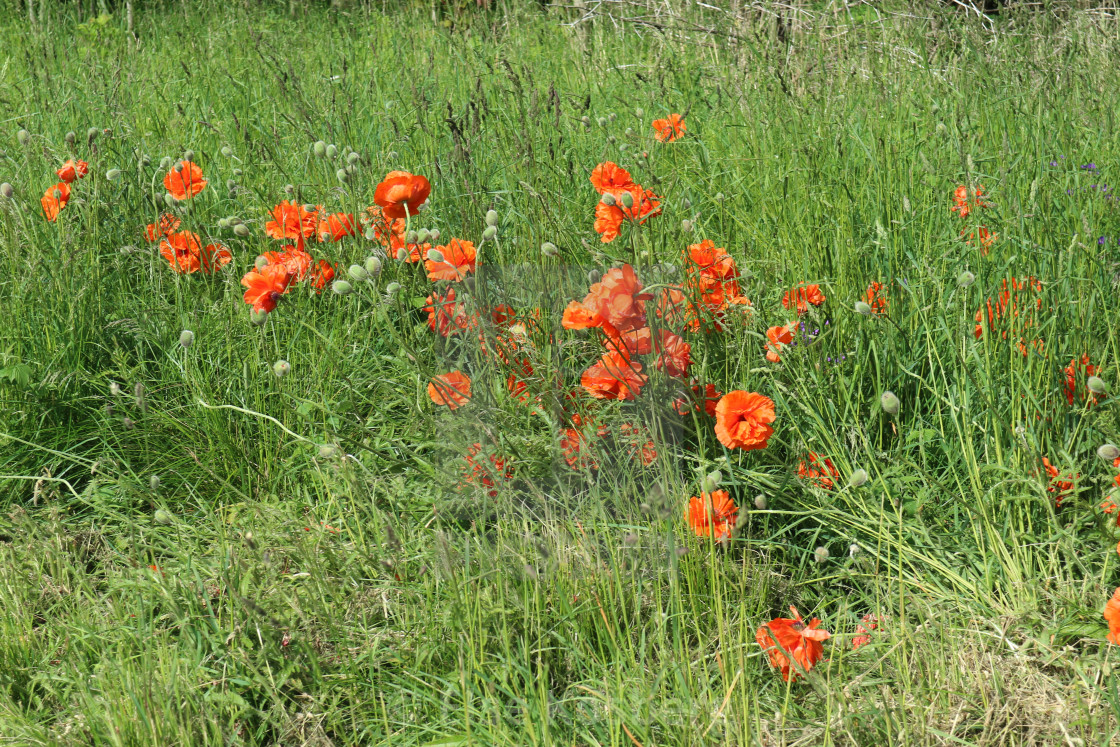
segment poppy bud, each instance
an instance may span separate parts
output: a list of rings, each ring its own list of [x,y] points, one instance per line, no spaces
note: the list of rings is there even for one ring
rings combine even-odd
[[[617,116],[615,113],[611,112],[608,116],[609,121],[613,123],[616,120]]]
[[[349,162],[344,169],[346,174],[351,175],[355,174],[357,170],[355,165]]]
[[[850,476],[848,483],[849,487],[854,488],[858,488],[869,482],[869,476],[866,470],[860,468],[853,471]]]
[[[17,133],[17,138],[20,144],[25,146],[29,144],[31,137],[30,133],[25,129],[20,129]]]
[[[145,167],[151,163],[150,157],[146,154],[142,154],[138,156],[138,163],[141,167]]]
[[[389,297],[393,297],[399,292],[401,287],[398,282],[390,282],[386,287],[386,292]]]
[[[633,207],[634,203],[633,195],[629,192],[623,192],[621,196],[621,202],[624,207],[628,209]]]
[[[250,235],[250,231],[248,227],[244,224],[238,224],[233,227],[233,231],[235,235],[242,238],[246,238]]]
[[[620,152],[624,152],[628,149],[628,145],[625,143],[621,143],[619,146],[619,150]]]
[[[261,255],[256,258],[254,265],[257,270],[262,270],[269,265],[269,261],[265,256]]]
[[[345,183],[349,180],[349,175],[345,169],[338,169],[336,172],[336,177],[340,182]]]
[[[365,263],[365,270],[370,276],[375,277],[379,276],[382,270],[382,264],[379,258],[375,257],[368,257]]]
[[[594,269],[587,273],[588,283],[593,284],[600,282],[602,278],[602,273],[599,271]]]
[[[91,144],[95,141],[99,133],[99,131],[96,127],[92,127],[87,130],[87,142]]]
[[[7,199],[11,199],[14,195],[14,187],[9,183],[5,182],[0,185],[0,196]]]
[[[106,172],[106,179],[109,181],[115,181],[120,178],[121,174],[121,169],[114,168],[110,169]]]
[[[158,475],[152,474],[149,479],[149,486],[152,491],[157,491],[160,486],[160,479]]]
[[[314,155],[320,158],[325,157],[327,148],[327,145],[324,141],[320,140],[314,143],[312,147]]]
[[[295,192],[295,185],[288,183],[290,184],[286,184],[283,190],[286,194],[291,195]]]
[[[688,219],[684,219],[681,223],[681,228],[683,232],[687,233],[691,233],[693,229],[693,222]]]
[[[853,558],[861,552],[861,548],[857,543],[852,543],[849,548],[849,556]]]
[[[488,226],[497,226],[499,217],[496,211],[492,210],[488,210],[485,216],[485,224]]]
[[[608,193],[604,193],[601,198],[601,202],[605,205],[609,207],[616,205],[616,199],[612,194]]]
[[[613,144],[617,141],[614,135],[609,135],[607,139],[608,143]]]
[[[70,131],[66,133],[64,139],[68,144],[73,145],[76,143],[76,132]]]
[[[1113,462],[1118,458],[1120,458],[1120,448],[1112,444],[1105,443],[1097,449],[1097,455],[1104,460],[1109,462]]]
[[[722,192],[715,194],[714,198],[716,202],[722,204],[726,199],[723,193]]]
[[[1096,376],[1090,376],[1087,380],[1087,386],[1089,390],[1095,394],[1106,394],[1108,391],[1108,387],[1104,380]]]
[[[348,269],[348,274],[350,278],[356,282],[361,282],[369,279],[369,274],[363,266],[356,264],[352,264]]]
[[[390,152],[386,154],[386,159],[390,161],[394,161],[398,158],[398,154],[394,151],[390,151]]]
[[[882,394],[880,400],[883,411],[891,415],[897,415],[900,410],[900,401],[894,393],[888,390]]]
[[[438,242],[441,234],[438,229],[432,228],[434,229],[430,229],[430,240],[433,242]]]
[[[966,288],[972,285],[975,281],[975,275],[971,272],[966,270],[958,276],[958,285],[962,288]]]
[[[266,323],[268,316],[268,312],[264,310],[258,310],[252,309],[250,312],[250,321],[253,326],[262,326]]]
[[[830,554],[827,548],[822,546],[818,547],[814,550],[814,559],[817,561],[815,562],[822,563],[829,559]]]
[[[715,470],[705,475],[702,481],[702,490],[705,492],[711,492],[721,484],[723,475],[719,470]]]
[[[541,250],[542,254],[546,257],[555,257],[558,253],[558,249],[553,243],[549,242],[542,243]]]
[[[332,444],[322,444],[319,449],[319,457],[325,459],[331,459],[337,457],[342,451],[336,446]]]
[[[230,227],[229,220],[228,218],[222,218],[218,220],[218,225],[220,229],[226,229]]]
[[[399,248],[396,252],[396,259],[402,262],[408,260],[409,254],[407,250],[403,248]]]
[[[444,254],[437,248],[432,248],[427,253],[427,259],[435,263],[440,263],[444,262],[445,258]]]
[[[768,506],[768,502],[764,494],[758,494],[754,499],[754,504],[757,510],[766,510]]]
[[[376,229],[372,225],[365,230],[363,235],[366,239],[371,241],[376,239],[377,235]]]
[[[431,236],[428,230],[424,228],[420,228],[419,230],[415,232],[415,240],[413,243],[423,244],[428,243],[431,238]]]
[[[607,122],[606,118],[602,117],[598,117],[596,121],[599,126],[602,127],[606,127],[607,123]]]
[[[239,177],[243,175],[243,170],[239,168],[235,168],[231,171],[235,177]]]
[[[233,153],[232,149],[228,146],[223,146],[220,151],[223,156],[228,158],[232,157]]]
[[[192,345],[195,337],[193,331],[185,328],[180,335],[179,342],[182,348],[187,349]]]
[[[174,208],[179,202],[169,193],[165,193],[163,198],[165,205],[169,208]]]
[[[642,119],[644,116],[644,110],[640,107],[639,107],[635,109],[635,114],[637,118]]]
[[[482,235],[483,240],[491,240],[496,236],[497,230],[495,226],[487,226]]]
[[[326,154],[329,159],[333,159],[337,156],[338,148],[333,144],[329,144],[326,148]]]
[[[272,367],[272,371],[277,378],[284,378],[290,371],[291,367],[288,361],[282,359],[275,362]]]
[[[863,315],[872,315],[872,307],[864,301],[859,301],[855,303],[854,310],[855,308],[856,313]]]
[[[170,168],[173,162],[169,156],[166,156],[161,159],[159,166],[161,170],[166,170]]]
[[[155,513],[153,518],[156,523],[163,525],[169,525],[173,523],[173,518],[170,513],[163,509],[158,509]],[[158,478],[153,475],[153,478],[156,482],[158,487]]]
[[[590,124],[590,120],[588,116],[585,115],[580,118],[580,121],[582,125],[587,126]]]
[[[193,162],[195,158],[195,152],[189,149],[184,151],[183,160],[186,161]]]
[[[350,152],[347,157],[348,164],[352,165],[356,165],[360,160],[361,156],[356,152]]]
[[[119,397],[121,395],[122,391],[118,383],[114,381],[111,381],[109,387],[110,394],[115,397]]]

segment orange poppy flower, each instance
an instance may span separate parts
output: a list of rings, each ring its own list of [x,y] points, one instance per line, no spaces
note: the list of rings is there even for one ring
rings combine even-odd
[[[856,635],[852,640],[852,649],[857,650],[871,641],[871,632],[879,628],[879,618],[869,613],[862,616],[861,623],[856,626]]]
[[[658,358],[654,365],[671,377],[682,377],[687,376],[691,361],[691,346],[679,336],[663,329],[659,333],[658,341],[656,346]]]
[[[270,251],[263,254],[269,265],[282,265],[293,275],[295,281],[302,281],[313,264],[313,260],[310,254],[304,250],[291,245],[285,245],[280,252]]]
[[[723,541],[729,538],[731,531],[735,528],[738,508],[726,490],[716,490],[710,494],[702,491],[700,497],[692,496],[686,511],[686,519],[696,535],[702,537],[713,536],[718,541]]]
[[[624,422],[619,427],[619,439],[625,446],[630,459],[636,462],[640,461],[643,466],[649,466],[657,459],[656,447],[648,430],[628,422]]]
[[[289,287],[295,278],[294,274],[285,266],[281,264],[266,266],[259,270],[254,269],[243,276],[241,283],[247,290],[244,295],[245,302],[251,304],[254,311],[261,311],[270,312],[274,311],[281,296],[286,293]]]
[[[1103,614],[1108,624],[1109,630],[1107,637],[1108,642],[1116,645],[1120,645],[1120,588],[1117,588],[1111,598],[1106,604]]]
[[[429,259],[424,260],[429,279],[433,281],[442,280],[457,282],[463,280],[467,274],[475,270],[476,262],[476,250],[473,242],[452,238],[446,246],[437,246],[436,250],[443,254],[443,261],[435,262]]]
[[[1040,297],[1034,299],[1033,309],[1025,293],[1019,291],[1029,290],[1036,294],[1041,294],[1043,287],[1041,282],[1032,277],[1022,280],[1013,277],[1002,281],[1002,290],[995,302],[990,297],[986,303],[988,328],[993,330],[1003,327],[1001,338],[1007,339],[1009,332],[1006,328],[1016,322],[1021,328],[1035,326],[1034,312],[1042,308],[1042,301]],[[976,324],[974,334],[978,340],[984,335],[984,307],[976,311],[975,320]]]
[[[1064,498],[1072,495],[1074,487],[1074,482],[1067,479],[1060,479],[1061,474],[1057,467],[1053,466],[1047,457],[1043,457],[1043,465],[1048,478],[1048,492],[1056,494],[1055,503],[1056,508],[1061,508]]]
[[[691,264],[701,275],[720,280],[728,280],[739,276],[734,260],[723,247],[716,247],[713,241],[706,239],[701,242],[688,246],[688,259]]]
[[[199,237],[192,232],[170,233],[160,241],[160,253],[163,258],[168,261],[172,269],[177,272],[186,274],[198,272],[201,268],[201,248]]]
[[[721,400],[722,395],[713,384],[706,384],[702,389],[698,383],[693,383],[691,387],[692,396],[691,401],[686,397],[678,397],[672,403],[674,411],[683,416],[688,415],[690,408],[698,412],[702,410],[710,417],[715,417],[717,404]]]
[[[884,285],[878,282],[872,282],[868,287],[865,294],[866,302],[871,308],[873,314],[881,314],[886,313],[888,302]]]
[[[1114,484],[1120,488],[1120,473],[1114,477]],[[1120,469],[1120,458],[1118,458],[1114,461],[1113,465],[1115,469]]]
[[[767,360],[775,363],[780,361],[779,351],[785,346],[791,344],[793,335],[792,322],[786,325],[770,327],[766,333],[768,339],[766,356]]]
[[[41,200],[42,211],[47,220],[52,222],[55,221],[62,209],[64,209],[70,197],[70,186],[65,182],[60,182],[46,190]]]
[[[471,396],[471,379],[460,371],[456,370],[433,377],[427,388],[429,396],[435,405],[445,405],[454,410],[468,402]]]
[[[627,264],[619,268],[613,268],[606,273],[600,282],[593,285],[584,301],[585,306],[596,309],[600,317],[618,333],[623,333],[646,326],[645,302],[652,297],[648,294],[641,294],[642,285],[631,265]]]
[[[587,443],[581,432],[575,428],[562,428],[559,443],[562,454],[567,464],[574,469],[598,469],[598,464],[594,457],[587,453]]]
[[[448,288],[445,294],[434,293],[426,298],[428,304],[421,309],[428,315],[428,327],[445,338],[471,327],[471,321],[466,312],[462,302],[456,302],[455,288]]]
[[[628,361],[635,355],[647,355],[653,351],[653,343],[649,327],[643,327],[636,330],[629,331],[617,336],[609,336],[605,341],[605,346],[608,351],[616,353]]]
[[[1071,406],[1075,403],[1078,379],[1084,382],[1089,377],[1097,374],[1098,368],[1090,363],[1088,354],[1081,356],[1080,360],[1074,358],[1064,370],[1065,374],[1065,391],[1068,404]],[[1086,384],[1081,397],[1091,406],[1098,402],[1098,395],[1088,389]]]
[[[265,231],[268,236],[275,239],[295,239],[299,241],[302,248],[302,240],[313,236],[318,225],[318,211],[307,211],[303,205],[284,200],[273,208],[270,213],[273,219],[265,223]]]
[[[776,419],[774,402],[763,395],[737,390],[725,394],[716,405],[715,414],[716,419],[715,432],[718,439],[726,448],[733,449],[752,450],[765,448],[773,431],[771,425]]]
[[[808,305],[819,306],[826,300],[818,284],[810,284],[800,283],[796,288],[786,291],[782,303],[787,310],[796,307],[798,315],[804,314],[808,309]]]
[[[687,129],[681,115],[672,112],[667,119],[657,119],[652,122],[652,126],[655,131],[655,136],[658,141],[663,142],[672,142],[683,136]]]
[[[799,462],[798,473],[799,478],[809,480],[822,489],[829,490],[835,486],[832,478],[839,477],[839,473],[830,460],[812,452],[808,452],[807,459]]]
[[[430,184],[427,178],[404,171],[391,171],[375,189],[374,202],[380,207],[385,218],[389,220],[404,219],[407,215],[416,216],[430,195]]]
[[[61,180],[67,183],[71,183],[80,178],[84,178],[88,172],[88,163],[80,160],[68,159],[56,173]]]
[[[232,256],[229,250],[220,244],[209,244],[201,249],[199,257],[202,270],[206,273],[211,273],[221,267],[228,265],[232,260]]]
[[[642,374],[642,364],[629,360],[615,352],[607,352],[599,361],[584,372],[581,378],[581,384],[588,393],[595,398],[602,399],[633,400],[639,395],[643,386],[647,383],[648,377]]]
[[[318,233],[321,241],[332,241],[336,242],[347,236],[353,236],[355,232],[353,215],[345,213],[336,213],[327,216],[318,222]]]
[[[952,212],[958,213],[961,218],[966,218],[974,208],[984,208],[991,207],[991,203],[985,200],[984,188],[981,186],[974,187],[971,191],[965,185],[960,185],[954,190],[953,197],[954,206],[951,209]]]
[[[633,197],[634,203],[631,208],[626,208],[619,202],[614,205],[607,205],[602,202],[597,203],[595,210],[594,230],[601,235],[601,242],[608,243],[619,237],[624,219],[641,225],[650,218],[660,213],[660,197],[649,190],[636,185],[620,192],[628,192]]]
[[[478,484],[487,489],[487,496],[492,497],[497,497],[496,480],[505,482],[513,478],[513,467],[507,459],[496,454],[490,454],[488,458],[490,465],[476,459],[482,448],[481,444],[476,442],[470,446],[467,453],[464,457],[466,464],[459,487],[472,484]]]
[[[185,200],[193,197],[203,190],[209,182],[204,178],[202,169],[197,165],[189,161],[181,161],[172,168],[165,176],[163,183],[166,190],[177,200]]]
[[[978,240],[982,256],[987,256],[992,245],[999,239],[998,235],[991,232],[984,226],[979,226],[973,233],[963,229],[960,233],[961,237],[968,236],[965,240],[967,244],[972,245],[974,241]]]
[[[310,285],[314,288],[320,291],[336,277],[336,266],[332,265],[326,260],[321,260],[311,266],[307,279]]]
[[[597,192],[601,194],[609,193],[616,196],[625,191],[630,191],[637,186],[633,181],[629,172],[610,161],[598,164],[593,170],[590,176],[590,180]]]
[[[158,223],[147,224],[145,232],[145,238],[150,242],[154,242],[178,230],[181,224],[181,220],[173,215],[169,214],[165,214],[159,217]]]
[[[784,681],[788,681],[813,668],[823,657],[823,642],[832,636],[829,632],[818,628],[822,621],[814,617],[806,626],[795,607],[790,607],[793,618],[777,618],[758,628],[756,635],[756,640],[769,657],[770,665],[781,672]]]

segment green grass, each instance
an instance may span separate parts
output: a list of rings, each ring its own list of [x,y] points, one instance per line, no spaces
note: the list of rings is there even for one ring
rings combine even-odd
[[[1116,526],[1097,508],[1117,472],[1094,452],[1120,437],[1116,403],[1066,403],[1064,366],[1085,353],[1117,393],[1120,215],[1099,189],[1117,174],[1120,25],[1090,11],[1007,12],[983,24],[932,4],[908,15],[880,8],[805,16],[786,31],[764,13],[729,18],[695,8],[644,26],[552,8],[430,9],[279,12],[232,6],[138,10],[134,42],[120,17],[78,27],[68,8],[52,5],[34,31],[15,7],[0,22],[7,63],[0,67],[0,179],[16,189],[0,211],[0,741],[5,744],[779,745],[1118,744],[1120,692],[1101,611],[1117,582]],[[753,310],[721,334],[693,335],[693,375],[724,390],[756,391],[774,399],[779,420],[765,451],[726,452],[707,419],[672,416],[673,384],[659,372],[637,402],[598,405],[600,423],[639,422],[655,432],[658,458],[647,467],[608,447],[596,472],[569,470],[559,449],[556,402],[531,412],[506,395],[502,365],[479,354],[476,334],[437,339],[419,309],[433,287],[419,268],[386,258],[381,276],[346,295],[295,288],[261,327],[251,325],[239,281],[260,253],[280,247],[263,233],[268,210],[282,198],[357,213],[390,169],[427,175],[433,197],[413,224],[480,243],[487,209],[499,213],[497,239],[481,243],[477,295],[541,316],[533,332],[533,392],[572,388],[601,351],[593,335],[561,329],[561,309],[588,291],[588,271],[632,261],[647,284],[672,282],[686,246],[708,237],[735,257]],[[185,228],[230,247],[233,263],[212,277],[174,274],[142,233],[164,211],[161,161],[191,150],[211,183],[178,213]],[[663,198],[663,214],[603,245],[593,230],[592,167],[613,159]],[[817,668],[788,685],[768,667],[754,631],[793,605],[834,633]],[[1030,327],[974,338],[975,313],[1010,277],[1042,279],[1041,308]],[[718,469],[742,520],[726,546],[695,538],[682,518],[704,475]],[[766,363],[765,330],[792,317],[780,300],[799,281],[819,283],[828,301],[802,319],[822,334]],[[457,485],[471,443],[508,457],[516,475],[494,495]],[[37,200],[72,154],[92,165],[57,222],[43,221]],[[472,403],[451,413],[429,402],[427,378],[458,367],[474,378]],[[354,237],[310,250],[344,269],[367,258],[375,244]],[[949,210],[954,187],[981,183],[994,204],[963,221]],[[840,475],[830,491],[797,478],[806,452],[829,456]],[[1039,474],[1043,456],[1078,479],[1059,511]],[[889,318],[860,316],[853,309],[872,280],[889,285]],[[361,154],[349,182],[335,176],[345,161],[314,156],[317,139]],[[686,112],[687,138],[655,143],[651,119]],[[960,237],[982,223],[999,237],[987,255]],[[863,614],[882,618],[869,646],[851,650]],[[246,221],[248,238],[218,226],[229,215]],[[880,409],[885,389],[902,400],[897,417]],[[860,489],[845,486],[857,467],[872,476]],[[1042,346],[1017,353],[1018,336]]]

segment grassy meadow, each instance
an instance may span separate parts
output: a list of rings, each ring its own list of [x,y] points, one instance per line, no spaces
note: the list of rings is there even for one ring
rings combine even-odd
[[[0,5],[0,198],[0,745],[1120,745],[1118,656],[1102,611],[1120,580],[1117,516],[1120,362],[1120,161],[1120,20],[1077,8],[1019,9],[985,19],[933,2],[790,9],[761,3],[734,15],[709,7],[522,6],[297,7],[183,3],[137,8],[131,35],[123,12],[92,20],[71,6],[45,4],[31,26],[24,7]],[[675,375],[647,350],[640,394],[599,400],[581,384],[611,339],[561,322],[596,282],[633,267],[647,294],[627,296],[661,338],[663,293],[695,290],[688,249],[708,239],[732,257],[739,298],[676,333],[691,346],[689,372]],[[359,217],[338,241],[305,240],[316,269],[287,288],[269,314],[252,312],[241,279],[292,240],[268,235],[281,201]],[[426,176],[431,196],[405,219],[404,244],[473,242],[478,257],[465,278],[437,280],[363,219],[391,171]],[[768,397],[776,415],[765,448],[728,448],[691,386]],[[831,633],[815,666],[784,680],[756,639],[759,628],[793,607]],[[604,243],[594,226],[602,198],[588,177],[602,162],[617,163],[656,198],[657,209]],[[229,263],[181,273],[144,228],[174,219]],[[722,489],[737,508],[724,532],[699,536],[688,518],[691,497]],[[452,410],[428,394],[433,377],[453,371],[470,375],[470,400]],[[190,199],[171,199],[164,181],[183,159],[199,165],[208,184]],[[43,214],[67,158],[89,163],[53,221]],[[652,121],[681,114],[687,130],[662,143]],[[459,304],[429,327],[427,309],[452,287]],[[819,303],[782,303],[812,285]]]

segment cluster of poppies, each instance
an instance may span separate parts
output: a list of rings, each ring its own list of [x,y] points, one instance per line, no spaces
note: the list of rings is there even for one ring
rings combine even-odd
[[[159,243],[159,252],[173,270],[183,274],[202,273],[209,274],[230,263],[233,259],[229,250],[220,244],[208,244],[204,246],[199,236],[191,231],[179,231],[182,221],[173,214],[162,214],[156,222],[146,226],[144,235],[149,243]],[[163,181],[164,186],[170,196],[180,202],[192,199],[206,188],[208,181],[204,178],[202,168],[188,160],[182,160],[169,170]]]
[[[89,166],[87,162],[76,159],[68,159],[56,172],[60,181],[46,190],[40,200],[43,214],[48,221],[54,222],[62,210],[66,207],[71,195],[71,185],[88,174]]]

